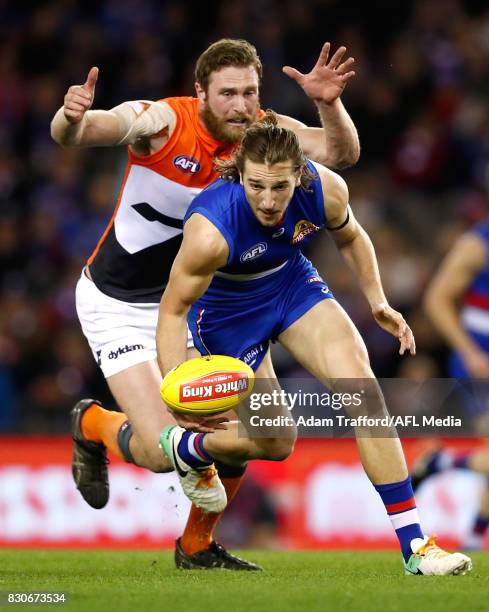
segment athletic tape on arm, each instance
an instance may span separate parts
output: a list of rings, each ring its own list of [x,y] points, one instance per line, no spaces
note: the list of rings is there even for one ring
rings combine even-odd
[[[134,144],[137,140],[141,138],[154,136],[166,128],[172,130],[176,122],[176,117],[174,111],[166,104],[162,102],[144,101],[135,101],[125,102],[115,107],[109,111],[116,115],[121,123],[122,130],[125,134],[117,144],[120,145],[127,145]]]

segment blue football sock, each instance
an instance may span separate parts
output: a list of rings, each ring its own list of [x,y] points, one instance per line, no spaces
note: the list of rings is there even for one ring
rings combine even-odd
[[[183,433],[177,448],[178,453],[181,459],[194,469],[205,468],[213,463],[213,459],[206,451],[203,446],[204,438],[206,434],[202,433],[196,433],[187,431]]]
[[[412,540],[416,538],[424,539],[420,524],[410,476],[406,480],[388,484],[374,485],[384,504],[399,541],[403,557],[407,563],[413,551],[410,545]]]

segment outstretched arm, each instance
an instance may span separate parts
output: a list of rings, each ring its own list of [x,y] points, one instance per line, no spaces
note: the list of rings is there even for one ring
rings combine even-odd
[[[387,301],[381,282],[376,254],[372,243],[368,235],[356,220],[348,204],[348,190],[345,182],[338,175],[324,168],[318,168],[323,187],[323,191],[327,196],[325,203],[327,225],[338,248],[356,275],[362,291],[369,303],[373,315],[378,325],[399,339],[400,343],[399,353],[403,354],[407,350],[414,355],[415,351],[414,335],[401,314],[390,307]]]
[[[69,147],[127,145],[133,145],[139,154],[151,154],[151,141],[166,131],[168,137],[175,124],[175,117],[171,108],[166,103],[146,101],[126,102],[110,110],[90,110],[94,100],[95,88],[99,72],[98,67],[92,67],[84,84],[71,86],[66,93],[63,106],[56,113],[51,123],[51,136],[58,144]],[[157,148],[162,146],[160,137]]]
[[[460,307],[463,296],[474,279],[484,266],[487,260],[487,249],[483,240],[475,234],[465,234],[455,245],[445,259],[428,288],[424,303],[428,315],[437,329],[453,349],[459,351],[471,376],[478,378],[489,378],[489,357],[479,347],[463,328],[460,319]]]
[[[285,66],[282,71],[295,80],[315,103],[318,109],[323,128],[311,128],[297,121],[285,116],[280,116],[280,124],[296,132],[306,156],[331,168],[343,168],[354,164],[358,161],[360,150],[358,135],[354,124],[340,100],[341,95],[347,83],[356,73],[351,70],[355,58],[349,58],[343,62],[343,57],[346,51],[346,47],[340,47],[329,60],[330,42],[324,44],[316,64],[308,74],[303,74],[291,67]]]
[[[200,214],[196,213],[185,223],[184,238],[171,270],[169,281],[160,303],[156,338],[158,361],[163,376],[186,359],[187,323],[187,315],[190,308],[203,294],[208,287],[216,270],[225,265],[229,254],[228,244],[216,227]]]

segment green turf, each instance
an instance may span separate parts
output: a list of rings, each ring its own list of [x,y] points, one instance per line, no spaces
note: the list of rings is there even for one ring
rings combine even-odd
[[[211,571],[179,571],[174,568],[171,552],[56,551],[2,550],[0,554],[0,591],[67,592],[70,598],[67,606],[43,606],[37,610],[82,610],[110,612],[117,610],[143,612],[158,610],[173,612],[209,611],[214,612],[263,611],[267,612],[333,610],[362,612],[373,611],[379,612],[417,610],[428,612],[460,610],[489,610],[489,555],[485,553],[473,554],[474,568],[470,575],[459,577],[405,577],[396,553],[334,552],[283,552],[245,551],[244,556],[263,565],[267,571],[261,573]],[[15,609],[27,609],[33,606],[15,606]]]

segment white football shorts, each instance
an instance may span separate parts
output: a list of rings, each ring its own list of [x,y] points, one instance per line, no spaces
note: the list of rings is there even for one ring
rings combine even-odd
[[[156,359],[156,332],[159,303],[128,303],[108,296],[99,290],[93,281],[88,278],[83,270],[76,287],[76,309],[83,333],[87,339],[95,359],[106,378],[137,364]],[[188,333],[187,348],[194,347],[190,330]]]

